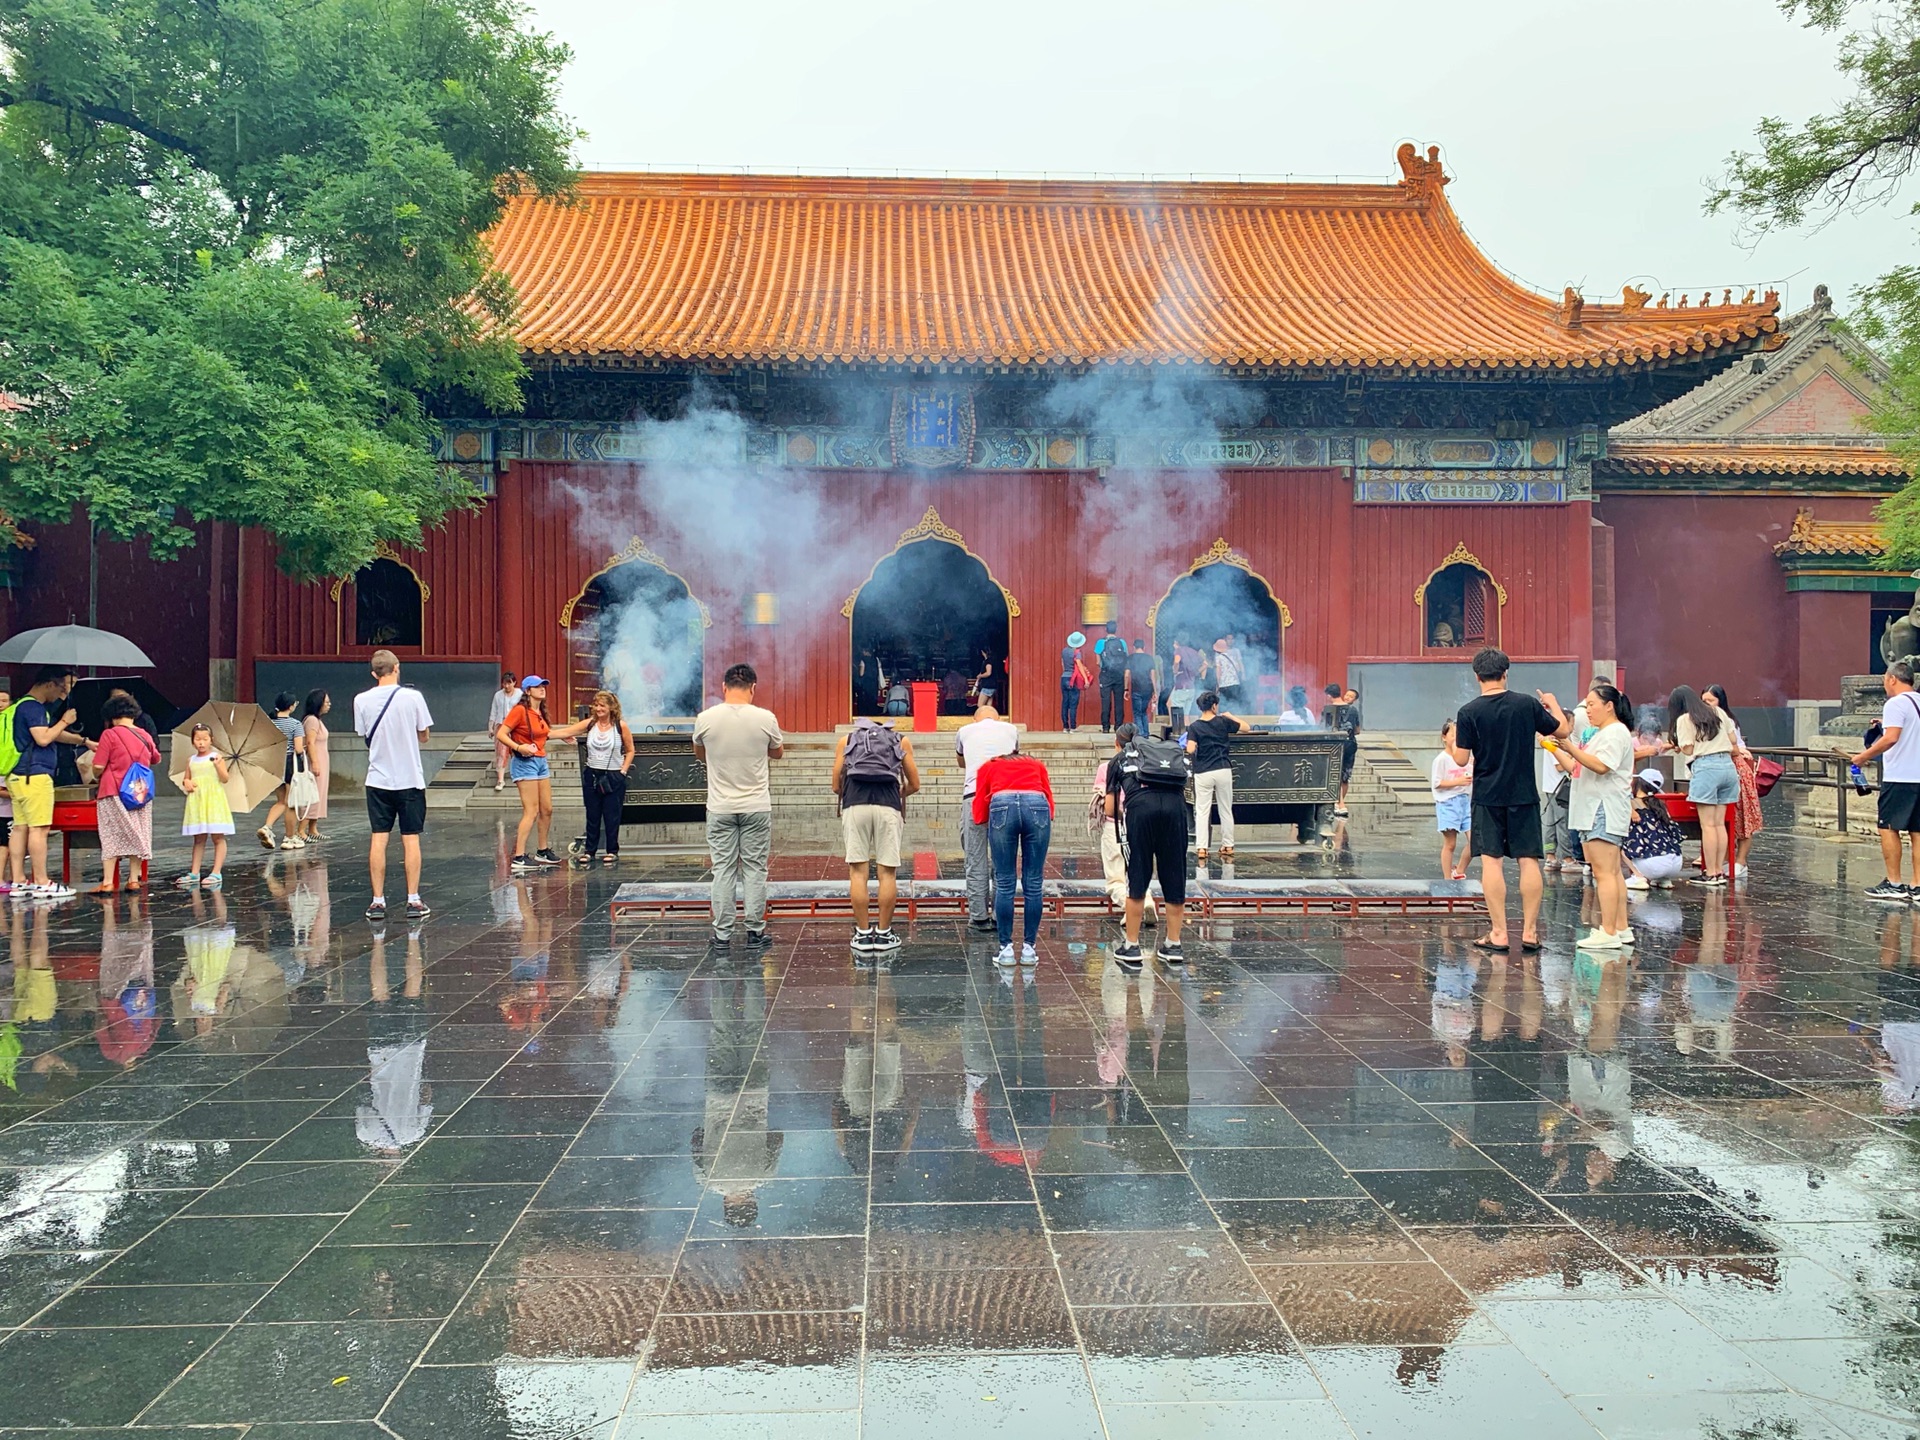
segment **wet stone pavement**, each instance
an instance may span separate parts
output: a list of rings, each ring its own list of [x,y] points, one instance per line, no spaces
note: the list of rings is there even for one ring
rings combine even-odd
[[[237,848],[225,895],[11,907],[0,982],[0,1436],[79,1428],[171,1437],[769,1437],[1359,1435],[1885,1440],[1915,1435],[1920,1392],[1920,1155],[1911,1108],[1920,1074],[1920,911],[1877,912],[1857,897],[1877,871],[1872,847],[1766,834],[1741,893],[1672,893],[1637,902],[1631,958],[1574,954],[1579,881],[1551,883],[1541,955],[1480,956],[1471,919],[1225,920],[1192,929],[1185,974],[1118,971],[1102,921],[1046,925],[1036,969],[997,973],[990,943],[950,920],[919,924],[884,968],[856,966],[841,923],[776,923],[770,951],[711,959],[698,921],[613,926],[606,907],[619,878],[698,876],[697,858],[631,852],[619,871],[508,879],[496,823],[435,813],[429,839],[430,922],[369,927],[358,838],[267,860]],[[1243,847],[1238,874],[1430,875],[1425,824],[1359,822],[1333,855]],[[832,875],[819,849],[776,862],[791,877]]]

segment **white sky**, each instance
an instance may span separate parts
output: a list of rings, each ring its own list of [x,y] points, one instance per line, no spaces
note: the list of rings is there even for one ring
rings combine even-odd
[[[1612,299],[1625,279],[1655,290],[1779,284],[1789,309],[1809,302],[1815,282],[1828,282],[1843,307],[1853,287],[1914,256],[1919,181],[1896,206],[1753,242],[1736,217],[1703,215],[1704,186],[1767,113],[1797,120],[1840,98],[1834,40],[1785,18],[1771,0],[1483,1],[1415,4],[1407,0],[1160,0],[533,0],[530,21],[574,46],[563,103],[588,136],[580,157],[589,168],[688,168],[867,173],[1398,178],[1392,154],[1401,140],[1441,144],[1454,207],[1494,262],[1550,293],[1571,282],[1595,300]]]

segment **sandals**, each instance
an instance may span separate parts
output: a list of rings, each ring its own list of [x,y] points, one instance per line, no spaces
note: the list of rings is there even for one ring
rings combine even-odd
[[[1231,862],[1234,857],[1234,848],[1230,845],[1222,848],[1220,852],[1221,859],[1225,862]]]
[[[1195,850],[1196,862],[1204,864],[1208,858],[1208,851],[1203,848]]]
[[[619,856],[614,853],[607,853],[601,857],[600,863],[604,866],[612,866],[618,863]]]
[[[1504,942],[1496,943],[1489,934],[1473,941],[1471,946],[1484,952],[1502,954],[1507,953],[1511,947],[1511,940]]]

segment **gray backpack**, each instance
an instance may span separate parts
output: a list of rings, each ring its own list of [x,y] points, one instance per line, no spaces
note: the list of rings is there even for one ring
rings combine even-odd
[[[904,750],[901,738],[895,731],[868,718],[858,719],[847,741],[844,758],[844,774],[846,778],[870,782],[884,782],[901,778],[903,771]]]

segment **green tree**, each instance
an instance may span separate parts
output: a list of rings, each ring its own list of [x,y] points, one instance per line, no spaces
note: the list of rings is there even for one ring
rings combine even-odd
[[[1710,194],[1708,209],[1741,211],[1762,231],[1823,221],[1841,213],[1890,203],[1920,159],[1920,0],[1865,4],[1857,0],[1780,0],[1783,11],[1803,16],[1807,25],[1840,35],[1839,68],[1853,88],[1836,110],[1794,124],[1777,117],[1760,121],[1757,150],[1730,155],[1725,175]],[[1856,331],[1879,346],[1888,358],[1893,382],[1870,422],[1920,476],[1920,264],[1899,265],[1855,293],[1859,308],[1851,322]],[[1879,511],[1887,541],[1889,565],[1904,569],[1920,564],[1920,483],[1917,479],[1882,503]]]
[[[284,568],[302,576],[352,573],[381,541],[405,544],[470,496],[429,458],[427,410],[436,395],[458,394],[496,410],[517,407],[522,366],[510,330],[514,295],[480,239],[515,193],[566,194],[576,134],[556,109],[565,46],[523,28],[523,8],[505,0],[0,0],[0,393],[0,510],[17,519],[65,520],[80,506],[104,532],[170,553],[191,539],[190,521],[213,518],[265,528],[277,536]]]

